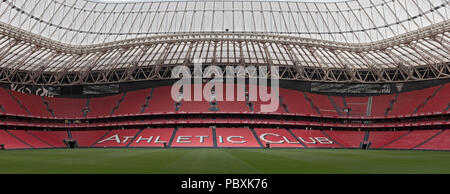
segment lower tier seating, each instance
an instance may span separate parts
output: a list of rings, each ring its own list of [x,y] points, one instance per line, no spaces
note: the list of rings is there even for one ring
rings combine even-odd
[[[13,136],[6,131],[4,130],[0,130],[0,144],[3,144],[5,149],[26,149],[31,148],[30,146],[26,144],[22,141]]]
[[[341,145],[346,148],[359,148],[361,144],[364,140],[365,132],[345,131],[324,131],[328,136],[337,142]]]
[[[174,147],[213,147],[213,136],[212,129],[210,128],[181,128],[176,131],[175,138],[171,146]]]
[[[410,133],[404,136],[398,140],[388,145],[383,147],[383,148],[392,149],[412,149],[418,146],[426,141],[442,130],[418,130]]]
[[[129,129],[127,130],[112,130],[107,133],[103,138],[96,143],[93,147],[126,147],[135,139],[136,135],[139,131],[139,129]]]
[[[284,129],[255,129],[255,131],[258,137],[264,146],[265,146],[270,143],[270,147],[293,147],[300,148],[304,147],[300,142],[295,139],[295,138],[288,130]]]
[[[19,139],[23,142],[30,146],[32,147],[30,148],[49,148],[53,147],[46,143],[34,136],[30,133],[24,130],[8,130],[10,133]]]
[[[31,134],[54,148],[63,148],[67,147],[64,141],[66,139],[68,139],[68,132],[66,131],[29,131]]]
[[[254,135],[250,130],[249,128],[216,128],[216,132],[217,140],[218,147],[248,147],[259,148],[261,147]]]
[[[215,134],[213,128],[180,128],[176,130],[173,128],[150,128],[141,130],[137,129],[73,131],[70,132],[72,139],[78,141],[78,146],[83,148],[92,147],[112,148],[129,147],[153,147],[158,148],[166,147],[180,148],[178,147],[195,148],[211,148],[215,147],[222,148],[264,148],[269,144],[271,148],[359,148],[365,137],[365,132],[349,131],[322,131],[318,130],[259,128],[253,130],[248,128],[219,128],[215,128]],[[415,131],[374,131],[370,132],[368,141],[372,144],[368,149],[405,149],[428,150],[450,150],[450,130],[417,130]],[[15,130],[0,130],[0,142],[7,149],[65,148],[68,148],[64,141],[68,139],[68,131],[37,131]]]
[[[339,145],[335,142],[329,138],[322,132],[318,130],[304,130],[295,129],[291,130],[298,139],[309,148],[340,148],[343,147]]]
[[[154,128],[150,129],[146,129],[142,130],[133,142],[128,146],[131,147],[164,147],[166,143],[166,145],[168,145],[174,130],[173,128]]]
[[[376,131],[374,132],[370,132],[369,139],[370,144],[371,142],[370,148],[381,148],[386,145],[400,138],[409,132],[410,131]]]
[[[89,130],[87,131],[71,131],[72,137],[72,139],[76,140],[78,144],[78,147],[90,147],[95,144],[109,131],[105,130]]]
[[[450,150],[450,130],[447,130],[435,137],[429,141],[422,145],[415,149],[432,150]]]

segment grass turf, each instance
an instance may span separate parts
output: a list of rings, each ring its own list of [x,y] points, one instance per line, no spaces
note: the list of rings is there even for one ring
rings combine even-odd
[[[414,151],[348,150],[325,150],[303,149],[296,150],[286,149],[263,150],[259,149],[91,149],[57,150],[26,150],[0,151],[0,174],[213,174],[353,174],[419,174],[426,173],[437,174],[450,173],[450,152]]]

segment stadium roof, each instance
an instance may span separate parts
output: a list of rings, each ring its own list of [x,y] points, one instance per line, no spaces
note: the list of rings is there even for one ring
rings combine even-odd
[[[307,1],[288,0],[284,1],[250,0],[235,1],[227,0],[165,1],[143,0],[5,0],[0,3],[0,82],[34,84],[58,84],[62,85],[111,83],[118,82],[169,78],[171,68],[176,65],[192,65],[193,59],[201,57],[206,64],[241,65],[280,65],[280,76],[285,79],[348,82],[388,82],[433,79],[449,77],[450,41],[448,20],[450,12],[448,0],[393,0]]]

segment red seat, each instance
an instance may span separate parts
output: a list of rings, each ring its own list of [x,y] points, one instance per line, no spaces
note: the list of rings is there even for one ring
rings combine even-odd
[[[260,145],[255,138],[255,137],[251,131],[247,128],[216,128],[216,133],[218,145],[218,147],[245,147],[258,148],[262,147]]]
[[[357,116],[365,116],[367,112],[368,102],[368,97],[344,97],[336,96],[330,97],[336,105],[334,106],[327,95],[316,94],[312,93],[302,93],[296,90],[280,88],[280,103],[274,113],[286,113],[285,107],[290,113],[311,114],[317,114],[316,109],[326,116],[338,116],[338,111],[342,112],[342,116],[348,115],[341,111],[345,108],[351,109],[350,115]],[[16,114],[28,115],[27,110],[34,116],[46,117],[50,117],[51,115],[48,109],[52,110],[55,116],[59,118],[77,118],[83,116],[87,100],[86,98],[54,98],[44,97],[44,100],[39,96],[10,91],[11,95],[5,89],[0,88],[0,112]],[[386,112],[391,116],[411,114],[417,109],[419,113],[441,112],[445,111],[450,102],[450,84],[446,84],[432,99],[431,96],[440,86],[409,92],[399,94],[398,99],[393,105],[391,110],[387,111],[391,104],[394,99],[394,95],[388,95],[374,96],[373,99],[371,116],[384,116]],[[150,94],[150,89],[144,89],[126,93],[124,100],[119,102],[125,94],[119,94],[103,97],[91,98],[89,104],[89,113],[86,115],[90,117],[109,116],[114,111],[115,115],[137,114],[141,113],[143,106]],[[219,110],[212,110],[213,106],[205,99],[200,102],[182,100],[178,111],[185,112],[208,112],[215,111],[228,113],[245,112],[249,112],[251,108],[243,101],[237,101],[237,93],[242,91],[237,89],[237,85],[231,85],[234,92],[234,101],[226,101],[227,99],[218,100],[216,107]],[[151,99],[144,113],[169,112],[175,112],[175,102],[171,97],[172,85],[155,88]],[[261,112],[261,105],[269,104],[269,102],[263,102],[257,94],[255,99],[249,99],[253,106],[255,112]],[[227,92],[225,91],[229,85],[224,84],[223,96],[226,97]],[[220,88],[216,88],[216,95],[221,96]],[[48,106],[43,101],[48,102]]]
[[[14,137],[4,130],[0,130],[0,144],[4,144],[4,148],[7,149],[25,149],[32,148],[18,139]]]
[[[120,99],[122,98],[123,94],[118,94],[116,95],[103,97],[91,98],[89,104],[89,112],[87,115],[90,117],[104,116],[111,115],[112,111],[118,104]]]
[[[388,145],[383,147],[383,148],[396,149],[412,149],[419,145],[438,133],[441,130],[418,130],[412,132],[398,140]]]
[[[266,144],[270,144],[270,147],[286,147],[284,148],[292,147],[290,148],[295,147],[299,148],[304,147],[301,143],[296,140],[289,132],[288,130],[284,129],[255,129],[255,131],[263,145],[264,146],[266,146]]]
[[[146,129],[141,132],[133,141],[134,142],[130,144],[130,147],[164,147],[164,144],[168,145],[174,131],[174,129],[172,128],[153,128],[151,129]]]
[[[367,97],[345,97],[346,102],[347,106],[345,107],[341,107],[341,110],[343,110],[343,108],[349,108],[350,110],[349,116],[367,116],[367,110],[369,98]],[[346,114],[348,113],[343,113]]]
[[[447,84],[443,86],[436,95],[432,98],[420,109],[419,109],[418,113],[440,112],[444,112],[449,104],[450,104],[450,84]]]
[[[213,147],[213,140],[212,129],[210,128],[181,128],[177,130],[175,137],[171,146],[174,147]]]
[[[307,114],[317,114],[317,112],[311,105],[309,101],[305,98],[304,94],[299,91],[281,88],[280,91],[282,98],[283,96],[283,101],[287,106],[288,109],[290,113]]]
[[[438,86],[434,86],[436,87],[427,88],[422,90],[418,90],[410,92],[400,93],[398,97],[397,101],[393,106],[392,111],[389,112],[389,115],[403,115],[412,114],[416,109],[417,108],[423,104],[428,97],[429,97],[437,90]]]
[[[83,116],[83,111],[85,108],[87,99],[69,98],[55,98],[45,97],[45,99],[49,104],[50,108],[52,109],[55,116],[55,117],[62,118],[78,118]]]
[[[152,89],[144,89],[146,90],[141,90],[129,92],[126,95],[124,99],[120,104],[119,108],[116,110],[114,114],[117,115],[134,114],[138,114],[142,112],[142,109],[145,104],[146,100],[146,99],[150,94],[150,90]]]
[[[322,115],[331,116],[339,116],[338,112],[329,99],[328,96],[319,94],[309,93],[308,95],[312,100],[315,106],[316,105],[319,109],[319,110]]]
[[[282,106],[280,103],[283,101],[280,98],[280,93],[277,95],[272,94],[272,93],[275,88],[268,87],[264,86],[258,86],[260,87],[255,87],[257,88],[257,92],[254,100],[250,96],[249,102],[253,103],[253,106],[254,112],[260,113],[258,112],[277,113],[286,113],[286,111]],[[251,89],[248,89],[248,90],[250,94],[252,93]],[[248,87],[252,87],[250,84]],[[262,110],[264,106],[265,110]],[[263,98],[268,98],[266,99],[261,99]],[[261,91],[266,91],[264,92]],[[266,96],[263,95],[268,95]]]
[[[224,84],[222,89],[224,90],[220,91],[217,87],[215,91],[217,96],[222,96],[221,100],[217,102],[217,107],[219,112],[250,112],[250,108],[248,106],[245,101],[244,85],[240,84],[232,85],[228,84]],[[230,92],[226,91],[230,89]],[[228,98],[227,100],[227,96],[229,96]],[[237,96],[242,95],[239,97]]]
[[[137,129],[128,129],[124,130],[112,130],[105,135],[105,137],[98,141],[93,147],[125,147],[133,141],[134,141],[135,137],[139,130]]]
[[[294,130],[290,130],[297,136],[297,138],[309,148],[339,148],[341,147],[332,140],[325,135],[325,134],[318,130],[304,130],[292,129]]]
[[[450,130],[447,130],[432,139],[426,143],[417,148],[417,149],[434,150],[450,150]]]
[[[29,131],[30,133],[41,140],[47,144],[48,144],[55,148],[63,148],[67,147],[65,143],[64,144],[64,140],[68,138],[68,134],[67,131]]]
[[[24,109],[10,96],[4,88],[0,87],[0,104],[2,107],[6,112],[6,113],[15,114],[28,115],[28,114],[25,109]]]
[[[328,136],[346,148],[359,148],[361,144],[364,140],[365,132],[351,131],[324,131]]]
[[[8,131],[19,139],[21,140],[32,147],[33,148],[51,148],[51,146],[49,144],[45,143],[31,134],[24,130],[8,130]]]
[[[371,116],[378,117],[384,117],[387,110],[390,106],[392,100],[394,100],[395,95],[383,95],[379,96],[375,96],[373,97],[372,108]]]
[[[171,97],[171,87],[169,86],[165,86],[163,87],[159,87],[154,89],[153,95],[148,108],[146,108],[145,113],[166,112],[175,112],[175,102]]]
[[[380,148],[394,141],[409,132],[410,131],[372,131],[374,132],[370,132],[369,138],[369,142],[371,142],[371,144],[370,148]]]
[[[106,130],[90,130],[88,131],[71,131],[72,137],[74,139],[77,141],[79,147],[90,147],[93,145],[103,137],[108,131]]]
[[[29,94],[22,93],[14,91],[11,91],[11,93],[21,104],[27,108],[31,115],[43,117],[52,117],[51,113],[48,110],[42,99],[42,97],[40,96]]]

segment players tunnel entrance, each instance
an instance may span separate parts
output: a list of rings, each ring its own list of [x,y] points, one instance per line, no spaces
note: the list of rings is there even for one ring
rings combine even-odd
[[[369,142],[365,141],[367,142],[362,142],[360,146],[361,149],[369,149],[371,145],[371,142]]]
[[[77,140],[73,139],[66,139],[64,140],[67,147],[68,148],[73,149],[78,147],[78,143]]]

